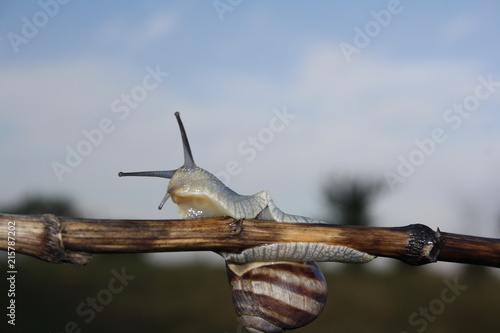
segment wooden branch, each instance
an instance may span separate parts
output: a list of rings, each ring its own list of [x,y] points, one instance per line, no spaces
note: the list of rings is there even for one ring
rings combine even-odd
[[[59,217],[52,215],[16,215],[0,214],[0,249],[28,255],[53,263],[71,263],[81,265],[89,262],[92,253],[135,253],[189,251],[239,252],[245,249],[265,244],[293,242],[320,242],[332,245],[344,245],[373,255],[398,259],[410,265],[421,265],[438,261],[443,261],[500,267],[500,239],[487,238],[433,231],[427,226],[420,224],[392,228],[321,224],[300,224],[258,220],[237,220],[227,217],[221,217],[186,220],[120,220],[86,219]],[[8,237],[9,226],[15,225],[15,245],[9,249]]]

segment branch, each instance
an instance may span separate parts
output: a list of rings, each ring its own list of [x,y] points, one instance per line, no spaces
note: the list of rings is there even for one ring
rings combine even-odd
[[[195,251],[238,252],[251,247],[275,243],[298,242],[319,242],[331,245],[344,245],[373,255],[397,259],[410,265],[423,265],[431,262],[442,261],[500,267],[500,239],[486,238],[435,231],[424,225],[420,224],[392,228],[321,224],[304,224],[259,220],[237,220],[227,217],[221,217],[185,220],[115,220],[70,218],[51,215],[16,215],[0,214],[0,249],[25,254],[53,263],[71,263],[81,265],[86,264],[91,258],[91,253],[133,253]],[[15,232],[15,246],[9,245],[7,236],[15,223]]]

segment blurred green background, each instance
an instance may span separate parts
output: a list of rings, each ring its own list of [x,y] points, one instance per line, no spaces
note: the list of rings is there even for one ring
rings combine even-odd
[[[8,326],[4,317],[0,326],[7,327],[1,332],[176,332],[235,333],[244,332],[238,321],[231,302],[231,294],[222,258],[218,264],[197,262],[178,265],[151,264],[142,254],[118,255],[96,255],[88,265],[81,267],[66,264],[56,265],[18,254],[17,258],[16,303],[16,327]],[[385,269],[372,269],[371,264],[355,265],[332,263],[322,264],[329,288],[327,305],[317,320],[296,332],[476,332],[497,332],[500,325],[500,278],[494,269],[460,264],[446,266],[460,269],[442,270],[438,272],[427,267],[411,267],[389,259],[375,259],[389,261]],[[344,180],[348,183],[331,182],[335,185],[324,189],[333,214],[342,222],[350,224],[370,224],[369,206],[379,191],[372,181]],[[32,196],[20,204],[2,208],[3,212],[32,214],[46,212],[69,216],[81,216],[69,199]],[[126,276],[125,283],[116,278],[117,274]],[[2,258],[2,271],[6,271],[6,258]],[[6,279],[3,279],[2,291],[7,290]],[[88,303],[96,299],[95,307]]]
[[[231,295],[222,261],[219,266],[198,265],[183,265],[177,268],[153,266],[144,261],[141,255],[98,255],[85,267],[51,264],[18,255],[16,332],[64,332],[66,322],[74,321],[83,332],[190,332],[223,333],[244,332],[239,325],[231,301]],[[324,270],[329,286],[328,301],[325,309],[315,322],[295,332],[497,332],[500,325],[500,281],[487,270],[480,268],[464,267],[459,274],[443,274],[431,273],[424,268],[400,266],[381,273],[364,267],[328,263],[326,267],[337,266],[335,271]],[[111,301],[103,307],[101,312],[95,311],[95,318],[87,324],[88,315],[78,315],[76,310],[80,303],[87,303],[87,297],[95,298],[104,289],[108,289],[108,283],[113,277],[112,269],[120,273],[124,267],[126,274],[134,277],[122,291],[113,295]],[[439,308],[442,290],[447,288],[446,279],[453,284],[454,280],[467,287],[451,304],[443,302],[444,310]],[[430,310],[429,315],[436,318],[423,329],[422,316],[416,315],[413,327],[409,321],[410,314],[434,306],[435,316]],[[446,297],[452,297],[453,293],[446,293]],[[6,321],[2,319],[2,326],[6,327]]]

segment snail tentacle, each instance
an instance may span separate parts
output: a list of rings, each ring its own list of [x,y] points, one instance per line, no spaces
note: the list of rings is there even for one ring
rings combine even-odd
[[[372,255],[344,246],[336,246],[323,243],[297,242],[272,244],[247,249],[239,253],[219,253],[226,261],[227,274],[232,290],[233,303],[240,320],[247,331],[251,333],[278,333],[308,324],[320,314],[326,302],[327,294],[326,281],[320,269],[313,261],[367,262],[373,259]],[[203,217],[230,216],[236,219],[251,219],[272,220],[287,223],[324,223],[304,216],[286,214],[278,208],[266,190],[250,195],[240,195],[226,186],[213,174],[199,167],[195,164],[187,136],[178,112],[175,113],[181,134],[184,153],[184,164],[176,170],[120,173],[119,176],[141,176],[166,178],[170,179],[167,189],[159,208],[170,198],[177,205],[181,218],[188,219]]]

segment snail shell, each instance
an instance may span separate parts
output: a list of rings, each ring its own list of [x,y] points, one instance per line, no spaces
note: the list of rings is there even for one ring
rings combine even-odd
[[[327,287],[325,279],[319,268],[313,261],[333,261],[363,263],[372,260],[373,256],[345,246],[316,243],[277,243],[246,249],[239,253],[218,253],[225,259],[228,276],[232,291],[234,305],[244,327],[251,333],[274,333],[303,326],[314,320],[321,312],[326,302],[327,294]],[[120,176],[140,176],[170,178],[166,194],[160,204],[159,210],[170,197],[178,207],[181,217],[185,219],[218,216],[230,216],[236,219],[253,219],[272,220],[288,223],[322,223],[314,219],[284,213],[276,205],[266,190],[250,195],[241,195],[228,188],[215,176],[195,164],[183,124],[177,111],[175,115],[179,124],[184,150],[184,164],[176,170],[119,173]]]
[[[241,265],[227,263],[226,265],[229,282],[231,286],[233,303],[241,321],[246,330],[251,333],[275,333],[297,328],[306,325],[315,319],[321,312],[326,304],[327,296],[327,286],[326,281],[319,267],[313,262],[297,263],[287,262],[269,263],[261,262]]]

